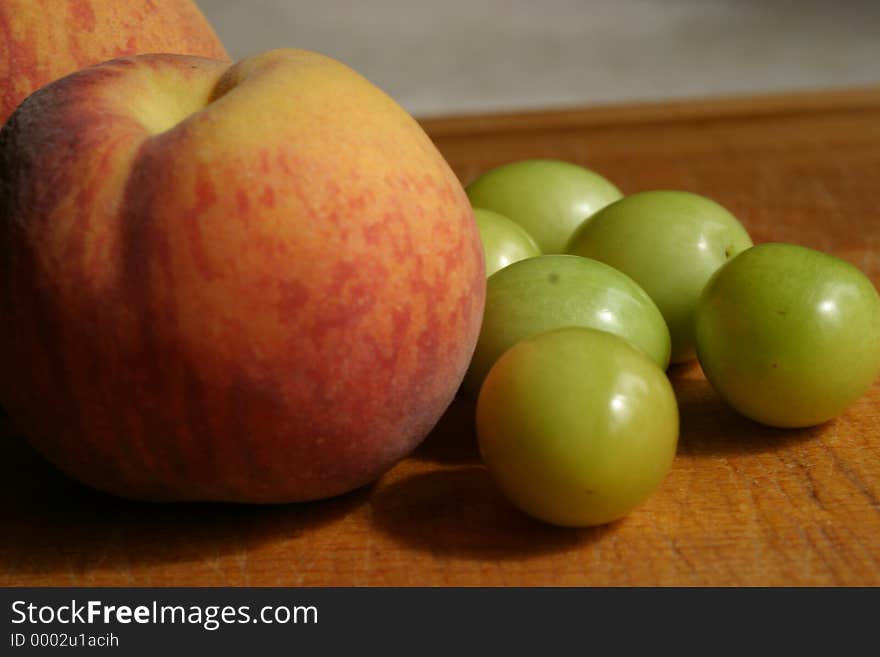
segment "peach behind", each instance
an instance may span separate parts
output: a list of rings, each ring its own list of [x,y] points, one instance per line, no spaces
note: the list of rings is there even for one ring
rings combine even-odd
[[[6,121],[18,104],[34,91],[52,81],[82,68],[118,57],[146,53],[174,53],[228,59],[226,51],[207,20],[191,0],[3,0],[0,4],[0,124]]]

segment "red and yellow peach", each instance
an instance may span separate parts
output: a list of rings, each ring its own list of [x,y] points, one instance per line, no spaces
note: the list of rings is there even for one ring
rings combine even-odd
[[[71,475],[101,490],[139,499],[286,502],[328,497],[370,482],[417,445],[448,406],[465,373],[480,327],[485,289],[482,251],[470,204],[455,175],[416,121],[380,90],[345,65],[311,52],[281,49],[236,64],[188,56],[148,55],[116,60],[72,74],[41,89],[22,104],[0,133],[0,402],[42,453]]]

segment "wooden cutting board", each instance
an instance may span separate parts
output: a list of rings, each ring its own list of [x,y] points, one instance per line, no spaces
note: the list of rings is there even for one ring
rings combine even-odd
[[[0,585],[338,585],[880,585],[880,382],[837,420],[812,429],[791,431],[766,429],[738,416],[718,399],[695,364],[670,371],[680,404],[681,432],[678,456],[663,486],[642,506],[622,521],[598,529],[568,530],[543,525],[514,510],[496,490],[478,459],[470,407],[458,401],[417,451],[371,487],[325,502],[274,507],[136,504],[97,494],[64,478],[26,447],[4,419],[0,420]],[[684,189],[711,196],[737,214],[757,241],[789,241],[824,250],[853,261],[880,287],[880,88],[764,98],[674,103],[528,114],[431,119],[422,122],[464,184],[488,167],[527,157],[558,157],[591,167],[615,181],[625,193],[658,188]]]

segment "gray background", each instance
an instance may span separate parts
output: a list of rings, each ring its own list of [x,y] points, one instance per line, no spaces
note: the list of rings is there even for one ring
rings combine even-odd
[[[559,108],[592,104],[880,84],[880,0],[615,0],[436,0],[432,2],[394,0],[197,0],[235,59],[276,47],[303,47],[341,59],[382,87],[413,113],[422,116],[538,108]]]

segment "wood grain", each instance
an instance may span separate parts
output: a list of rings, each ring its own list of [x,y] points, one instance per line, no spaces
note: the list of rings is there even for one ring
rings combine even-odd
[[[670,370],[680,405],[682,429],[678,456],[663,486],[628,518],[600,529],[564,530],[543,525],[516,512],[497,492],[480,463],[472,428],[472,407],[457,401],[422,446],[373,486],[335,499],[310,504],[272,507],[140,504],[109,498],[68,481],[27,448],[5,418],[0,420],[0,585],[699,585],[880,585],[880,383],[836,420],[806,431],[769,430],[742,418],[723,405],[694,364]],[[686,189],[714,197],[741,218],[757,242],[790,240],[850,259],[880,285],[880,88],[792,96],[585,109],[550,113],[468,117],[424,121],[424,125],[464,183],[493,165],[526,157],[553,157],[579,162],[608,176],[626,192],[663,188]]]

